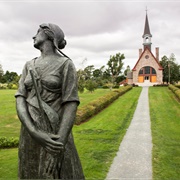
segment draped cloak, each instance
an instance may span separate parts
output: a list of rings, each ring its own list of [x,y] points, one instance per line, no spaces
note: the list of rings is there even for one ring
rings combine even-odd
[[[60,126],[62,113],[62,107],[64,103],[71,102],[75,102],[79,103],[77,88],[77,82],[76,71],[73,62],[69,59],[65,57],[60,57],[54,60],[51,63],[38,65],[36,62],[36,58],[32,60],[27,62],[24,67],[22,75],[19,82],[19,88],[14,97],[22,96],[26,99],[28,111],[32,119],[34,125],[41,130],[45,131],[50,133],[57,134]],[[69,135],[67,144],[65,145],[65,149],[64,153],[59,155],[59,157],[55,157],[59,161],[54,172],[51,176],[47,175],[46,171],[46,167],[50,160],[50,159],[55,158],[50,154],[42,147],[32,139],[25,127],[22,124],[21,127],[19,149],[19,169],[18,173],[20,179],[84,179],[84,177],[80,161],[74,143],[72,132]],[[52,122],[48,123],[40,118],[40,112],[36,94],[30,74],[29,69],[33,70],[35,77],[38,83],[38,89],[40,93],[42,101],[55,113],[58,118],[57,122]],[[53,126],[53,130],[51,127],[48,126]]]

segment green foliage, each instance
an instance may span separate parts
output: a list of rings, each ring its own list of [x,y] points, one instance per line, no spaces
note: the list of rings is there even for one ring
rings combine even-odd
[[[8,84],[4,84],[0,83],[0,89],[8,89]]]
[[[180,85],[179,84],[177,84],[175,85],[174,86],[180,89]]]
[[[87,79],[85,86],[88,91],[92,92],[97,88],[97,84],[94,80],[90,79],[88,81]]]
[[[167,56],[163,56],[160,62],[160,63],[163,68],[163,82],[170,83],[175,83],[175,82],[177,83],[180,79],[180,67],[176,62],[176,60],[174,54],[171,54],[169,59],[168,57],[167,59]]]
[[[96,114],[98,113],[110,104],[120,96],[131,89],[132,89],[132,86],[125,86],[127,87],[122,87],[119,89],[112,91],[105,95],[91,102],[85,106],[78,108],[78,110],[76,116],[76,120],[75,124],[79,124]]]
[[[107,64],[112,75],[112,76],[116,76],[116,77],[120,74],[124,63],[122,62],[125,58],[124,54],[118,53],[115,55],[111,55],[109,60]]]
[[[169,85],[169,89],[174,93],[179,100],[180,100],[180,90],[177,86],[171,85]]]
[[[153,165],[153,179],[162,180],[178,180],[180,176],[179,172],[180,166],[180,123],[179,119],[180,115],[180,104],[176,99],[173,93],[166,87],[150,87],[149,92],[150,113],[151,119],[151,125],[153,141],[153,157],[152,161]]]
[[[19,139],[17,138],[12,137],[10,138],[4,137],[0,137],[0,148],[11,148],[18,147],[19,141]]]

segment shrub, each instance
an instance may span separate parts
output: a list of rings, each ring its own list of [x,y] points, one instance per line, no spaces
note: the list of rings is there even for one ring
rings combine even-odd
[[[179,100],[180,100],[180,89],[179,88],[174,86],[175,85],[169,85],[169,89],[174,93]]]
[[[18,147],[19,141],[19,139],[17,138],[12,137],[10,138],[4,137],[0,137],[0,148],[11,148]]]
[[[8,84],[4,84],[0,83],[0,89],[8,89]]]
[[[178,88],[173,85],[170,85],[168,86],[170,90],[174,92],[178,90],[180,88]]]
[[[98,113],[105,108],[120,96],[131,89],[132,89],[132,86],[127,86],[111,91],[107,94],[106,95],[95,100],[89,103],[89,104],[78,109],[76,116],[76,119],[75,124],[77,124],[77,125],[84,121],[85,121],[89,118]]]
[[[178,84],[176,85],[174,86],[180,89],[180,85]]]
[[[155,84],[152,86],[157,87],[166,87],[170,85],[166,84]]]

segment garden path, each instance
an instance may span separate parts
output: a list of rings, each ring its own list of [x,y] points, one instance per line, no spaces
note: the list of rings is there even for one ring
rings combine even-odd
[[[137,107],[130,125],[120,145],[119,150],[117,153],[117,155],[114,159],[106,178],[106,180],[114,180],[127,179],[125,180],[132,179],[145,179],[147,180],[152,179],[152,144],[151,127],[149,111],[149,110],[148,87],[143,87],[143,88],[138,101]]]

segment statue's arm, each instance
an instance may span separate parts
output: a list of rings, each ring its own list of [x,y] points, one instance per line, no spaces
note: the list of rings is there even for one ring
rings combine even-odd
[[[18,116],[23,126],[24,126],[31,136],[32,136],[35,130],[35,127],[30,116],[28,112],[26,101],[24,97],[20,96],[19,96],[17,97],[16,98],[16,108]]]
[[[64,104],[63,105],[62,117],[60,126],[58,134],[60,138],[59,137],[59,141],[63,143],[65,145],[67,143],[68,137],[71,131],[75,120],[76,114],[78,103],[79,102],[73,101],[71,102],[67,102]]]
[[[63,148],[63,147],[62,143],[55,141],[60,138],[59,137],[59,136],[51,134],[49,134],[38,129],[35,126],[32,119],[31,118],[28,111],[26,102],[24,97],[20,96],[19,95],[16,99],[16,107],[18,116],[22,124],[26,129],[29,133],[32,138],[42,146],[49,152],[53,154],[56,154],[60,152]]]

